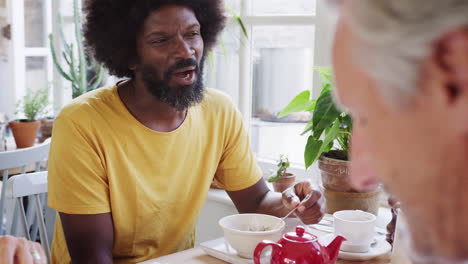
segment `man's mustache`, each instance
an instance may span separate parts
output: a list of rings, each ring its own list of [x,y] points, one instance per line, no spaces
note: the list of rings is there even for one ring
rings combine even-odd
[[[199,66],[198,63],[195,59],[191,58],[187,59],[180,60],[173,64],[167,71],[167,72],[166,76],[171,74],[180,69],[187,68],[185,67],[195,66],[195,70],[198,74],[199,70]]]

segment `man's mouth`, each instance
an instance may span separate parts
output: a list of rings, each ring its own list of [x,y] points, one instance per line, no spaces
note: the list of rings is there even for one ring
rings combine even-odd
[[[190,66],[192,67],[186,67],[176,71],[172,74],[174,78],[175,81],[181,85],[190,85],[194,83],[196,79],[196,67],[194,66]]]

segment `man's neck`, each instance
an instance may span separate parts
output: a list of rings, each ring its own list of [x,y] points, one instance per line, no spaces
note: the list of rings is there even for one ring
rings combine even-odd
[[[132,115],[145,126],[153,130],[161,132],[169,132],[178,128],[183,122],[186,116],[187,110],[179,111],[167,104],[162,102],[152,95],[142,82],[137,80],[129,80],[118,85],[118,93],[122,101]]]

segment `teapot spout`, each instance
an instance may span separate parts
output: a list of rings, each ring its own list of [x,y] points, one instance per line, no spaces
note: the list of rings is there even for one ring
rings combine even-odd
[[[328,263],[335,263],[338,257],[340,247],[342,243],[342,242],[346,240],[345,238],[341,236],[337,236],[326,248],[327,250],[330,262]]]

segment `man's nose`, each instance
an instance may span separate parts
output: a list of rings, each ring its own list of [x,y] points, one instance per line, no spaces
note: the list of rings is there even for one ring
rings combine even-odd
[[[184,36],[178,36],[176,39],[176,45],[174,46],[176,57],[177,55],[177,59],[184,59],[193,58],[193,57],[195,54],[195,49],[182,37]]]
[[[369,191],[375,188],[379,184],[373,165],[366,138],[362,130],[359,126],[354,126],[351,139],[351,150],[350,157],[351,163],[350,167],[351,181],[353,186],[357,189],[361,191]]]

